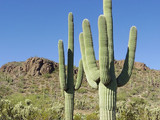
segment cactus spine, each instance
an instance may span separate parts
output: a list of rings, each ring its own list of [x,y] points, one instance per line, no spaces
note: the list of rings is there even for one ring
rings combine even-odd
[[[64,54],[63,41],[61,40],[60,39],[58,44],[59,54],[59,70],[60,86],[62,90],[65,94],[65,120],[73,120],[74,100],[74,91],[79,89],[81,85],[83,76],[83,71],[82,60],[80,60],[79,65],[77,81],[76,85],[74,86],[73,66],[74,50],[74,29],[73,18],[73,14],[71,13],[69,13],[68,18],[68,54],[67,77],[66,76],[65,65]]]
[[[89,21],[85,19],[82,24],[83,33],[80,33],[79,40],[80,38],[80,43],[82,58],[85,73],[86,73],[87,80],[90,86],[97,89],[99,84],[99,100],[100,116],[100,120],[115,120],[116,118],[116,101],[117,87],[120,87],[124,85],[128,82],[132,72],[132,70],[134,63],[136,45],[137,37],[137,31],[135,26],[131,27],[130,31],[128,48],[123,69],[120,75],[116,78],[115,74],[114,65],[114,57],[113,36],[113,31],[112,12],[112,0],[103,0],[103,9],[104,15],[100,15],[98,20],[99,38],[99,70],[96,64],[95,53],[94,55],[92,36]]]

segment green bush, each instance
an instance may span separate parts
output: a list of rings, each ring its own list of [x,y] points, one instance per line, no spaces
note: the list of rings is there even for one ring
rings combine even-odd
[[[52,77],[51,74],[47,73],[43,74],[43,77],[46,78],[51,78]]]
[[[87,93],[88,90],[86,88],[82,88],[80,89],[76,92],[83,94],[83,93]]]
[[[2,85],[1,83],[0,88],[0,96],[3,96],[10,95],[12,92],[11,88],[8,86]]]
[[[83,120],[81,119],[85,117],[81,114],[75,114],[74,116],[74,120]]]
[[[134,99],[129,102],[130,103],[122,102],[121,103],[117,105],[117,120],[159,120],[160,118],[160,109],[158,107],[153,109],[149,104],[148,106],[144,99],[140,98],[133,98]]]
[[[117,101],[126,101],[126,100],[128,97],[127,92],[122,92],[118,94],[117,95]]]
[[[45,103],[45,101],[41,99],[43,97],[39,95],[35,96],[30,96],[31,99],[28,99],[20,97],[17,96],[17,101],[13,100],[15,101],[5,99],[1,99],[0,102],[0,120],[63,120],[64,118],[64,106],[59,102],[52,102],[54,103],[49,102]],[[145,102],[145,100],[141,98],[135,98],[131,100],[129,101],[131,102],[119,102],[117,105],[117,120],[160,120],[160,108],[154,108]],[[93,112],[93,113],[87,115],[83,114],[75,114],[74,116],[74,120],[97,120],[99,119],[99,115],[97,112]],[[47,97],[46,100],[48,101]],[[37,101],[37,103],[34,102]],[[39,99],[41,100],[36,100]],[[19,101],[21,102],[16,102]]]
[[[99,120],[99,117],[97,113],[93,113],[91,114],[90,114],[86,116],[86,120]]]
[[[60,103],[56,103],[52,104],[49,108],[45,108],[39,109],[41,108],[36,107],[32,104],[31,100],[27,99],[25,100],[25,104],[24,104],[21,102],[20,102],[16,104],[11,103],[11,101],[10,100],[6,100],[2,99],[1,101],[0,99],[0,120],[62,120],[64,118],[63,115],[63,111],[64,111],[63,107]]]
[[[86,102],[85,99],[83,100],[76,100],[75,103],[75,108],[77,109],[84,110],[86,106]]]

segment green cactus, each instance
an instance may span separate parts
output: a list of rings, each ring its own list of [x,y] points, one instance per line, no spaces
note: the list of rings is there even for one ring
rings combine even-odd
[[[123,69],[120,75],[116,78],[115,74],[114,63],[114,57],[113,36],[113,32],[112,11],[112,0],[103,0],[103,9],[104,15],[100,15],[98,20],[99,38],[99,68],[100,66],[99,70],[96,63],[95,54],[93,48],[93,44],[91,31],[89,22],[86,18],[82,23],[83,33],[80,33],[79,40],[80,38],[80,43],[82,58],[85,73],[86,73],[87,80],[90,86],[94,88],[98,88],[99,85],[99,100],[100,116],[100,120],[115,120],[116,118],[116,101],[117,87],[120,87],[124,85],[128,82],[132,72],[132,70],[134,63],[136,45],[137,37],[137,31],[135,26],[131,27],[130,32],[128,49],[124,64]]]
[[[73,17],[72,13],[69,13],[68,20],[68,57],[67,74],[67,79],[66,76],[65,65],[64,54],[63,41],[61,40],[60,39],[58,44],[59,54],[59,71],[60,85],[63,92],[64,90],[65,96],[65,120],[73,120],[74,101],[74,91],[79,89],[81,85],[83,76],[83,71],[82,60],[80,60],[79,65],[77,81],[76,85],[74,86],[73,66],[74,50],[74,30]]]

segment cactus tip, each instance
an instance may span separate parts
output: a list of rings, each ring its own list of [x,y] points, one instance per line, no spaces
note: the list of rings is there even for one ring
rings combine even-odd
[[[83,22],[83,24],[89,24],[89,20],[88,19],[84,19]]]
[[[137,32],[137,30],[136,26],[132,26],[131,29],[132,30],[136,30]]]

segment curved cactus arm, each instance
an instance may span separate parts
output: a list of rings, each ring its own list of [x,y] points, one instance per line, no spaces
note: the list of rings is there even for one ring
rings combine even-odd
[[[132,28],[131,26],[129,40],[128,49],[124,64],[121,74],[119,75],[117,79],[117,83],[118,87],[120,87],[126,84],[129,80],[130,76],[131,76],[134,63],[135,55],[136,48],[137,38],[137,30],[135,26],[133,26]]]
[[[82,27],[83,29],[83,33],[84,41],[85,49],[86,63],[88,64],[86,64],[88,67],[90,75],[92,75],[93,80],[97,82],[99,81],[100,76],[98,68],[96,62],[95,55],[93,47],[92,35],[91,33],[90,24],[88,20],[86,19],[84,19],[82,25],[83,23]]]
[[[60,82],[60,86],[62,90],[67,90],[66,80],[65,65],[64,51],[63,42],[62,40],[59,40],[58,44],[59,58],[59,74]]]
[[[100,81],[105,85],[107,85],[110,81],[111,79],[109,69],[109,58],[108,53],[109,55],[108,50],[108,43],[107,28],[105,16],[101,15],[100,15],[98,20],[99,36],[99,58],[100,74]]]
[[[78,71],[78,75],[75,87],[75,90],[78,90],[81,86],[82,83],[84,70],[83,69],[82,60],[80,60],[79,65]]]
[[[68,57],[67,72],[67,88],[70,89],[70,88],[73,89],[69,86],[74,86],[73,73],[73,65],[74,51],[74,27],[73,18],[73,14],[70,12],[68,16]]]
[[[103,12],[106,18],[107,23],[107,27],[108,41],[109,58],[109,66],[112,74],[113,72],[114,74],[114,52],[113,37],[113,26],[112,11],[112,0],[103,0]]]
[[[85,48],[84,44],[83,33],[80,33],[79,38],[81,52],[82,58],[83,68],[86,75],[87,80],[90,86],[93,88],[97,89],[98,87],[97,83],[94,81],[93,80],[92,75],[90,75],[89,70],[87,66],[85,52]]]

